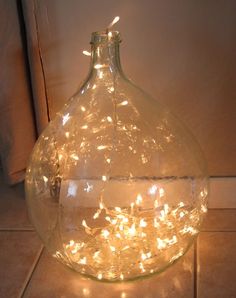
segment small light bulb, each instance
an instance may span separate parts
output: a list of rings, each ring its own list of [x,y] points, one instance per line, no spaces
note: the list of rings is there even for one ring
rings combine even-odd
[[[84,49],[82,53],[86,56],[91,56],[91,53],[85,50]]]
[[[45,176],[43,176],[43,179],[46,184],[48,182],[48,178]]]
[[[63,116],[62,126],[63,125],[64,126],[70,118],[70,116],[68,112],[67,114]]]
[[[138,193],[136,200],[136,204],[139,205],[142,203],[142,196],[139,194]]]
[[[102,231],[102,235],[106,240],[108,238],[109,234],[110,234],[108,230],[104,230]]]
[[[105,181],[103,182],[107,181],[107,178],[104,174],[102,177],[102,181]]]
[[[140,227],[146,227],[147,226],[147,222],[143,219],[141,219],[140,222]]]
[[[111,123],[112,122],[112,118],[109,116],[107,116],[107,121]]]
[[[116,24],[120,19],[119,15],[118,17],[117,15],[113,20],[108,26],[107,28],[109,29],[110,28]]]
[[[100,145],[96,148],[99,150],[102,150],[108,147],[104,145]]]

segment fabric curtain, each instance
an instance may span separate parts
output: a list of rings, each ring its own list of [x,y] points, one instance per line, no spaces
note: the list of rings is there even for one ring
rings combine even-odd
[[[28,57],[30,66],[31,82],[33,94],[33,103],[35,114],[37,130],[37,133],[40,134],[47,124],[50,118],[49,115],[48,100],[44,67],[44,62],[41,47],[39,35],[39,30],[37,22],[36,9],[37,5],[35,0],[26,1],[22,0],[23,15],[25,24],[28,52]]]
[[[0,34],[1,38],[0,51],[0,63],[1,67],[0,74],[0,157],[3,170],[6,181],[10,184],[14,184],[24,179],[25,171],[29,157],[36,139],[35,123],[29,81],[29,77],[27,73],[26,60],[24,49],[22,42],[22,35],[21,26],[19,18],[19,4],[17,0],[9,0],[7,1],[0,1]]]

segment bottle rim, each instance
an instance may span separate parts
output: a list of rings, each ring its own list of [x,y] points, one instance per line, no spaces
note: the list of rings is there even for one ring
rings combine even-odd
[[[92,32],[91,39],[90,45],[91,44],[108,43],[120,43],[121,41],[120,35],[119,31],[114,31],[102,30],[104,31],[100,31]]]

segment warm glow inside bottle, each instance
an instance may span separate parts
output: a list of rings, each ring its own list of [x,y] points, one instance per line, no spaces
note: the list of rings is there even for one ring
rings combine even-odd
[[[198,233],[206,207],[206,199],[208,191],[206,168],[201,150],[193,137],[182,123],[163,106],[149,96],[125,77],[120,64],[119,51],[120,36],[116,31],[92,33],[92,46],[91,65],[89,75],[82,87],[68,102],[64,108],[49,125],[40,137],[34,149],[27,172],[26,181],[27,201],[32,221],[45,245],[53,256],[79,273],[101,280],[120,281],[133,279],[162,271],[185,253]]]

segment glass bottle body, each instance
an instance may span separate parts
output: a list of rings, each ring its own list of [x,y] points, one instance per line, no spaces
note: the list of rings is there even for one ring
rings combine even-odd
[[[102,280],[115,281],[132,279],[162,271],[185,253],[198,233],[206,207],[206,200],[208,189],[205,164],[200,148],[188,130],[168,110],[137,87],[124,76],[119,59],[119,34],[115,32],[108,33],[93,33],[92,45],[91,71],[84,84],[52,122],[40,137],[34,149],[26,178],[27,200],[32,220],[45,245],[54,257],[81,273]]]

